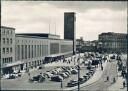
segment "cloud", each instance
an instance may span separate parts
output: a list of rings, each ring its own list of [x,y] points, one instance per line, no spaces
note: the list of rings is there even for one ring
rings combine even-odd
[[[123,10],[127,8],[127,2],[125,1],[73,1],[75,2],[69,1],[60,1],[58,2],[53,1],[49,2],[45,2],[51,5],[54,5],[55,7],[62,8],[66,8],[80,11],[81,12],[85,11],[89,9],[94,9],[99,8],[97,9],[102,8],[106,8],[112,10]]]
[[[83,2],[77,1],[74,2],[70,1],[69,2],[63,1],[56,2],[50,1],[21,1],[2,1],[2,17],[1,19],[2,25],[8,26],[16,28],[16,32],[21,32],[19,33],[26,32],[30,32],[49,33],[49,28],[50,30],[50,33],[55,34],[55,32],[61,36],[61,38],[63,38],[64,28],[64,12],[72,11],[76,12],[76,37],[78,38],[81,36],[83,36],[85,40],[94,40],[98,39],[98,34],[104,32],[119,32],[126,33],[127,31],[127,11],[126,2],[113,2],[115,1],[107,2],[103,1],[99,2],[89,1],[81,1]]]

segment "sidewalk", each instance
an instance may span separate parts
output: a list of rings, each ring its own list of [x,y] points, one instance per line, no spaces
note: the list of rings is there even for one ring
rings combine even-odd
[[[96,70],[96,71],[92,77],[86,82],[80,85],[80,87],[84,87],[90,85],[95,82],[99,80],[101,77],[103,73],[103,71],[101,71],[101,67],[99,66]],[[76,85],[75,87],[73,87],[65,89],[66,90],[74,90],[78,88]],[[104,63],[103,64],[104,70],[106,66],[107,65],[107,61]]]
[[[116,82],[117,83],[115,83],[109,87],[108,86],[108,91],[127,91],[127,85],[124,89],[123,86],[123,82],[125,79],[119,75],[122,73],[118,73],[118,78]]]

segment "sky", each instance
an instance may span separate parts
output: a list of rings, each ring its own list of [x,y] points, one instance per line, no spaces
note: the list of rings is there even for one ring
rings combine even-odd
[[[86,41],[91,40],[96,40],[98,39],[98,35],[103,32],[110,32],[123,33],[127,33],[127,2],[125,1],[1,1],[1,25],[16,28],[15,32],[18,33],[48,33],[60,35],[61,39],[63,39],[64,35],[64,12],[75,12],[76,14],[76,38],[84,37],[82,38]]]

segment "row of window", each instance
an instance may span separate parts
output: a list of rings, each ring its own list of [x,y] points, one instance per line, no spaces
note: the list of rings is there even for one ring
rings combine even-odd
[[[61,53],[69,52],[73,50],[73,46],[71,45],[61,45]]]
[[[24,59],[31,58],[39,57],[43,56],[48,55],[48,45],[17,45],[16,48],[16,60]]]
[[[20,40],[16,39],[16,44],[21,43],[28,43],[41,44],[48,44],[48,41],[47,40],[43,41],[45,40],[42,41],[38,40],[40,41],[34,40]]]
[[[10,48],[3,48],[3,54],[7,54],[12,53],[13,49],[12,51],[12,47]]]
[[[59,43],[51,43],[50,46],[50,54],[54,54],[59,53]]]
[[[12,35],[13,33],[13,31],[9,29],[3,29],[2,34],[5,35]]]
[[[13,41],[12,38],[3,38],[3,44],[12,44]]]
[[[6,63],[10,63],[14,60],[11,60],[14,58],[10,57],[7,57],[9,58],[3,58],[2,61],[3,59],[3,64]]]

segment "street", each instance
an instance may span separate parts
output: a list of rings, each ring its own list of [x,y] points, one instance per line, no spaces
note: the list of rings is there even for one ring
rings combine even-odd
[[[94,83],[90,84],[92,85],[86,86],[81,88],[80,90],[90,90],[88,91],[97,90],[101,90],[99,91],[107,90],[107,87],[111,85],[113,83],[113,79],[114,77],[117,78],[117,73],[116,64],[116,60],[112,60],[112,62],[107,64],[107,66],[104,71],[102,77],[101,75],[101,79],[100,79]],[[105,81],[107,80],[107,76],[109,76],[109,81]]]
[[[3,79],[1,80],[1,84],[2,90],[31,90],[31,89],[36,90],[63,90],[61,89],[65,90],[68,89],[73,90],[75,89],[73,89],[69,87],[67,87],[67,83],[71,80],[78,80],[78,74],[73,75],[73,74],[68,78],[64,79],[62,83],[63,83],[63,88],[61,88],[61,82],[56,82],[52,81],[49,79],[47,79],[42,83],[35,82],[33,83],[28,82],[29,77],[27,73],[24,73],[21,77],[14,79]],[[112,59],[110,63],[109,61],[102,64],[106,64],[106,66],[104,66],[104,70],[102,71],[101,71],[101,67],[100,67],[102,65],[99,65],[99,67],[98,66],[100,72],[102,72],[102,74],[101,76],[100,74],[98,75],[102,77],[98,77],[101,78],[93,82],[88,85],[83,86],[79,89],[82,90],[89,90],[87,91],[97,90],[99,91],[108,90],[108,87],[112,85],[113,85],[113,79],[117,80],[117,61],[114,59]],[[44,69],[38,69],[36,68],[29,73],[31,73],[31,77],[35,76],[36,75],[41,73],[41,72],[45,73],[46,72],[54,69],[59,66],[64,66],[61,61],[58,62],[53,64],[52,62],[52,65],[54,66],[48,66],[46,65]],[[85,75],[88,71],[87,68],[82,65],[81,64],[80,76],[81,76]],[[74,65],[74,61],[73,61],[69,64],[70,63],[65,63],[65,67],[67,65],[73,66]],[[94,80],[95,78],[93,76],[89,79]],[[107,76],[109,76],[109,81],[107,81]],[[77,85],[76,87],[75,91],[77,90]],[[70,59],[69,57],[68,59]],[[75,64],[77,64],[76,62]],[[50,65],[49,63],[48,65]],[[96,76],[98,76],[97,74]],[[82,63],[82,60],[81,61]],[[55,66],[56,65],[58,66]]]

